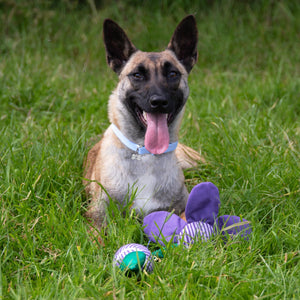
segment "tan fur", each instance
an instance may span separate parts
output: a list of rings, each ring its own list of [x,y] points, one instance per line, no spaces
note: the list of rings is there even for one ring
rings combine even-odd
[[[104,133],[100,141],[94,145],[88,154],[84,167],[84,172],[86,191],[91,201],[86,215],[99,230],[105,221],[105,207],[110,198],[114,199],[122,204],[126,203],[126,198],[134,192],[136,193],[132,208],[142,213],[148,213],[158,210],[174,210],[178,215],[184,211],[188,196],[188,192],[184,184],[184,177],[182,169],[196,167],[203,159],[196,151],[182,144],[178,145],[176,151],[155,155],[148,154],[138,156],[139,159],[132,159],[133,151],[122,144],[110,126]],[[183,59],[184,64],[178,60],[177,56],[181,55],[178,49],[182,44],[178,38],[182,33],[183,22],[189,23],[188,30],[196,23],[190,15],[178,26],[166,51],[156,53],[150,52],[143,52],[136,49],[119,26],[109,19],[105,24],[104,35],[106,43],[108,64],[119,74],[119,82],[117,87],[110,96],[108,107],[108,113],[110,122],[116,125],[127,138],[139,145],[144,145],[145,134],[140,128],[124,103],[127,96],[126,92],[133,88],[130,79],[131,72],[141,65],[146,66],[150,78],[145,86],[146,89],[152,86],[156,88],[164,79],[162,70],[165,62],[171,63],[181,74],[178,87],[185,102],[188,97],[189,92],[187,78],[189,72],[197,58],[196,50]],[[180,126],[184,111],[184,106],[177,114],[168,128],[170,143],[177,141]],[[123,39],[124,47],[120,57],[126,60],[125,64],[121,66],[122,60],[114,58],[115,50],[110,48],[116,44],[110,41],[110,36],[116,32],[118,39]],[[194,40],[190,44],[196,43],[195,36],[191,36]]]
[[[176,156],[179,162],[181,167],[183,170],[196,167],[199,166],[199,162],[204,163],[206,162],[204,158],[198,152],[191,148],[183,144],[179,143],[178,146],[175,151]]]

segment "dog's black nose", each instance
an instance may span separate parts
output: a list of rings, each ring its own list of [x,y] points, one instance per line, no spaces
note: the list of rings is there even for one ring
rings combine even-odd
[[[168,100],[162,96],[160,95],[154,95],[150,97],[150,104],[152,109],[165,108],[168,106]]]

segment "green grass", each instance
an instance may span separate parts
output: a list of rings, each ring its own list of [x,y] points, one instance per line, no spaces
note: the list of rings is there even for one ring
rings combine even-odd
[[[0,2],[0,105],[0,199],[1,203],[0,252],[0,299],[75,299],[96,298],[161,299],[300,299],[300,160],[299,152],[300,119],[300,5],[295,1],[216,1],[195,5],[193,1],[129,1],[112,4],[108,1],[101,4],[96,12],[89,4],[77,6],[76,1],[50,2],[9,0]],[[101,33],[104,18],[109,17],[119,22],[126,30],[136,45],[143,50],[158,51],[164,49],[178,21],[188,13],[196,13],[199,31],[199,62],[190,75],[190,96],[181,132],[181,141],[198,150],[206,157],[207,164],[186,173],[188,189],[202,181],[211,181],[220,188],[221,204],[220,214],[241,215],[252,222],[253,234],[248,242],[233,240],[225,245],[219,237],[212,243],[194,245],[190,250],[170,248],[162,262],[157,263],[153,275],[142,275],[140,279],[124,277],[112,267],[112,259],[116,250],[124,244],[134,242],[148,245],[137,217],[125,209],[125,216],[120,213],[113,202],[108,208],[109,222],[103,248],[89,238],[84,214],[86,202],[82,184],[82,164],[88,150],[87,144],[90,138],[103,132],[108,124],[106,104],[110,93],[117,83],[117,77],[106,65]]]

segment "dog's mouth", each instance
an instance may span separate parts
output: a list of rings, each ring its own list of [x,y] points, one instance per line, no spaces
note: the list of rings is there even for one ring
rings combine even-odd
[[[147,127],[147,113],[139,107],[136,104],[135,106],[135,112],[142,126],[146,129]],[[167,121],[167,125],[169,126],[172,122],[174,119],[174,114],[172,113],[160,113],[166,116],[165,117]],[[158,112],[157,114],[159,114]]]
[[[168,149],[169,145],[169,131],[168,127],[174,119],[174,114],[170,113],[146,112],[136,105],[135,108],[135,112],[138,119],[142,126],[146,129],[145,140],[145,146],[147,150],[153,154],[162,154]]]

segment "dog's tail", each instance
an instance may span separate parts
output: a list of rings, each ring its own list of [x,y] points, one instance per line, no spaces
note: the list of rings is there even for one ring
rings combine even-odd
[[[196,167],[200,163],[206,163],[205,159],[198,152],[191,148],[187,146],[180,143],[179,143],[175,151],[176,156],[180,165],[182,169],[186,169]]]

